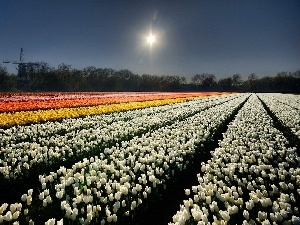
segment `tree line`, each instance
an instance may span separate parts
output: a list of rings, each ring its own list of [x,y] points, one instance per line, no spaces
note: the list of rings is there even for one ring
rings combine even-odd
[[[197,74],[191,78],[191,82],[187,82],[186,77],[182,76],[161,75],[163,76],[145,74],[141,75],[135,74],[129,70],[125,69],[121,70],[116,70],[109,68],[97,68],[93,66],[86,67],[82,69],[74,69],[69,65],[62,63],[56,68],[50,67],[46,62],[42,62],[36,65],[31,65],[26,68],[26,74],[27,78],[22,80],[18,79],[18,76],[8,73],[5,67],[0,66],[0,91],[79,91],[228,91],[251,92],[280,92],[299,93],[300,87],[300,70],[293,72],[278,72],[275,76],[258,78],[256,74],[253,73],[249,75],[247,80],[243,80],[241,74],[235,74],[229,77],[217,80],[216,75],[207,73]]]
[[[203,73],[201,74],[197,74],[192,77],[192,83],[190,84],[191,88],[201,90],[222,91],[245,92],[270,92],[293,93],[300,93],[300,69],[295,72],[279,72],[274,76],[267,76],[260,78],[254,73],[252,73],[248,76],[247,80],[243,80],[241,74],[235,74],[229,77],[217,80],[214,74]]]

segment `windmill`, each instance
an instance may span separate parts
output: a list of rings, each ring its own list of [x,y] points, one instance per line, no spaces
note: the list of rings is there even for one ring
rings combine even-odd
[[[38,63],[26,62],[24,62],[24,52],[23,48],[21,48],[19,61],[15,61],[11,63],[14,64],[18,65],[18,68],[16,68],[18,71],[18,89],[24,90],[28,90],[29,89],[29,85],[30,79],[27,73],[26,68],[26,67],[34,65],[38,65]],[[3,60],[3,63],[9,63],[12,61],[7,60]]]

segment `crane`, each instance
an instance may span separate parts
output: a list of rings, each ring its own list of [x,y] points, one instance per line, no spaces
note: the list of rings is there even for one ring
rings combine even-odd
[[[24,90],[28,90],[29,86],[30,79],[28,76],[26,69],[26,67],[34,65],[38,65],[40,63],[24,62],[24,52],[23,48],[21,48],[19,61],[13,61],[12,64],[18,65],[18,68],[16,68],[18,71],[18,89]],[[11,61],[9,60],[3,60],[3,63],[11,63]]]

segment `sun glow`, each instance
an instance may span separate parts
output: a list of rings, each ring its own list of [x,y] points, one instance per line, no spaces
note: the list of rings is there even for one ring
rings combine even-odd
[[[151,45],[155,42],[155,36],[151,34],[147,37],[147,43]]]

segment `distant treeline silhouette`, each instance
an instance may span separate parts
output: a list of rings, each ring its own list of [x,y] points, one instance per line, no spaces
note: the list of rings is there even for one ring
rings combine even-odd
[[[27,79],[19,80],[18,76],[8,73],[5,67],[0,66],[0,91],[67,91],[71,92],[78,91],[226,91],[249,92],[271,92],[294,93],[300,93],[300,70],[293,72],[278,72],[275,76],[259,78],[255,73],[250,74],[247,80],[242,80],[241,74],[235,74],[230,77],[217,80],[215,74],[204,73],[194,75],[189,83],[184,76],[158,75],[153,75],[145,74],[141,75],[135,74],[129,70],[116,70],[109,68],[98,68],[91,66],[81,69],[74,69],[69,65],[63,63],[56,69],[49,66],[46,62],[42,62],[37,65],[28,66],[26,69],[27,73]]]

